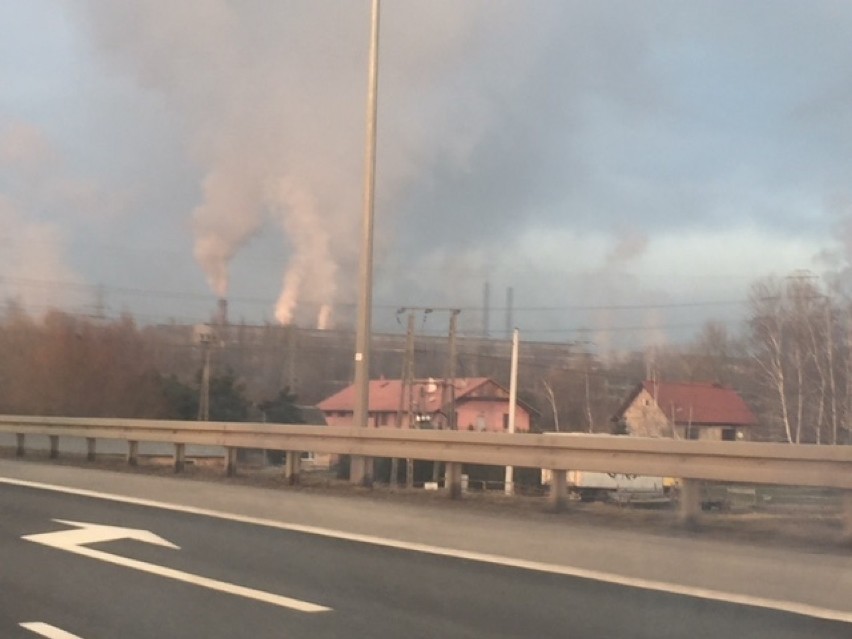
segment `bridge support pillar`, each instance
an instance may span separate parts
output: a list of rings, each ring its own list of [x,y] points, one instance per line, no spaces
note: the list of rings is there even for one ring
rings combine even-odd
[[[19,432],[16,436],[16,457],[25,457],[25,434]]]
[[[285,474],[288,484],[292,485],[296,485],[299,483],[299,479],[301,464],[301,451],[287,451],[286,456],[286,461]]]
[[[678,518],[681,525],[687,527],[696,527],[700,523],[701,507],[702,481],[689,479],[681,479],[680,500]]]
[[[129,440],[128,443],[127,464],[131,466],[138,466],[138,441]]]
[[[450,499],[460,499],[462,495],[462,464],[458,462],[447,462],[445,466],[445,489]]]
[[[58,458],[59,450],[59,436],[55,435],[50,435],[49,438],[50,446],[50,450],[49,455],[52,460]]]
[[[179,473],[183,471],[185,467],[185,444],[180,443],[175,444],[174,461],[174,472]]]
[[[567,471],[553,469],[551,472],[551,478],[550,489],[548,497],[548,510],[551,512],[560,512],[565,509],[567,492],[566,490],[567,484]]]
[[[225,454],[225,471],[227,476],[232,477],[237,474],[237,447],[226,447]]]
[[[86,438],[87,448],[87,461],[92,462],[96,461],[96,439],[90,437]]]

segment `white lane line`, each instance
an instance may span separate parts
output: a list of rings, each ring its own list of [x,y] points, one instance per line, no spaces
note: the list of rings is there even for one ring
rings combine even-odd
[[[837,610],[791,601],[780,600],[628,576],[576,567],[519,559],[484,553],[452,549],[312,526],[284,522],[177,504],[17,479],[0,477],[2,483],[178,512],[325,537],[446,557],[591,580],[629,587],[746,606],[768,609],[810,617],[852,624],[852,611]]]
[[[31,631],[48,639],[82,639],[81,637],[72,634],[51,625],[41,622],[27,622],[19,624],[23,628]]]
[[[307,613],[328,612],[330,608],[305,601],[213,579],[158,565],[128,558],[84,546],[84,544],[125,539],[132,539],[142,542],[177,549],[175,545],[149,531],[64,520],[54,520],[60,523],[71,526],[72,529],[23,536],[23,539],[75,554],[213,590]]]
[[[177,570],[111,554],[82,546],[67,549],[71,553],[129,568],[225,593],[307,613],[328,612],[331,608],[292,598],[221,581]]]

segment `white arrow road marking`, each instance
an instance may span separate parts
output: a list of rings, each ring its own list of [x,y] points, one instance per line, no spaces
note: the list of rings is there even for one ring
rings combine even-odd
[[[52,521],[74,527],[68,530],[24,536],[23,538],[38,543],[66,550],[86,544],[111,541],[123,539],[131,539],[150,544],[162,546],[179,550],[178,546],[149,531],[67,520],[55,519]]]
[[[82,639],[81,637],[72,634],[51,625],[41,622],[27,622],[25,623],[21,623],[20,626],[48,639]]]
[[[76,527],[69,530],[58,531],[24,536],[23,539],[87,557],[214,590],[308,613],[331,611],[331,608],[300,600],[221,581],[125,557],[86,547],[84,544],[129,539],[176,549],[180,547],[148,531],[57,519],[56,522]]]

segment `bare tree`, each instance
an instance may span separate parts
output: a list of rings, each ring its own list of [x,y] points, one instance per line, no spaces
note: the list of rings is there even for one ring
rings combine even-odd
[[[544,387],[548,399],[551,406],[554,423],[554,432],[560,432],[557,406],[555,396],[552,387],[545,378],[541,380]]]
[[[750,343],[753,357],[758,367],[765,392],[764,403],[768,413],[781,427],[787,442],[838,443],[839,424],[850,417],[850,391],[852,387],[852,363],[850,359],[850,330],[844,335],[839,329],[834,300],[810,273],[797,272],[782,281],[770,278],[756,282],[750,291]]]
[[[794,439],[787,399],[787,379],[784,353],[785,339],[782,323],[783,307],[781,289],[776,279],[766,279],[754,283],[749,294],[751,339],[754,358],[770,393],[774,395],[774,401],[768,402],[770,406],[777,406],[774,417],[781,425],[788,442],[792,443]]]

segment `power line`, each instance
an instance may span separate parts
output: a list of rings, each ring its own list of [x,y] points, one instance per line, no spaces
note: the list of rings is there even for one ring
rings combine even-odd
[[[688,308],[718,306],[731,306],[745,304],[748,300],[723,300],[674,303],[670,302],[662,303],[622,304],[578,305],[550,306],[513,306],[511,310],[516,311],[540,312],[551,311],[605,310],[630,310]],[[510,310],[505,307],[493,307],[489,310],[502,311]]]
[[[216,296],[212,293],[204,293],[160,290],[156,289],[87,283],[70,280],[46,280],[10,277],[0,277],[0,283],[5,282],[33,287],[56,288],[75,288],[93,292],[99,287],[108,292],[123,294],[174,299],[209,301]],[[745,298],[736,300],[706,300],[686,302],[671,302],[628,304],[573,305],[541,306],[512,306],[514,312],[545,312],[590,311],[602,310],[609,311],[624,311],[735,306],[749,303]],[[228,296],[229,302],[270,305],[272,300],[266,297]],[[374,309],[395,310],[402,308],[415,308],[401,303],[380,303],[372,305]],[[481,312],[486,309],[482,306],[456,306],[452,308],[463,311]],[[356,307],[355,302],[338,302],[333,305],[338,308],[347,309]],[[304,304],[324,304],[324,300],[301,299]],[[489,311],[507,311],[509,307],[489,307]],[[423,308],[443,308],[437,306]]]

